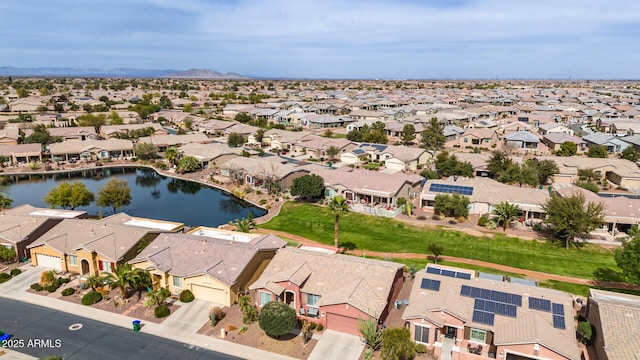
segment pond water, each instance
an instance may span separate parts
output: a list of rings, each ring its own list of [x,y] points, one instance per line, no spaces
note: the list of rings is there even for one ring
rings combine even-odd
[[[247,216],[251,212],[255,218],[264,215],[266,211],[237,198],[226,192],[194,182],[166,177],[161,175],[150,169],[129,167],[117,167],[51,174],[13,175],[6,177],[12,181],[0,186],[0,191],[13,199],[13,206],[28,204],[39,207],[48,207],[43,199],[50,189],[65,181],[81,181],[97,196],[100,187],[104,186],[109,179],[113,177],[126,180],[131,190],[132,200],[130,205],[117,210],[129,215],[184,223],[189,226],[210,226],[215,227]],[[97,215],[101,209],[93,204],[89,206],[76,208],[86,211],[91,215]],[[112,208],[102,208],[104,216],[112,215]]]

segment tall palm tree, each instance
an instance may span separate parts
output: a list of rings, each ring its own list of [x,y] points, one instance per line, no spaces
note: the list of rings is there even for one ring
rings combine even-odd
[[[334,247],[338,248],[339,232],[339,219],[341,214],[348,212],[348,205],[347,200],[339,196],[334,196],[330,201],[328,205],[329,210],[335,215],[334,230]]]
[[[499,223],[502,222],[503,226],[503,231],[506,231],[506,229],[509,225],[511,221],[517,219],[517,218],[521,211],[517,205],[507,202],[503,202],[496,205],[492,213],[497,216]]]
[[[164,155],[166,159],[170,162],[172,166],[175,165],[179,157],[179,152],[177,148],[175,147],[170,147],[165,150]]]

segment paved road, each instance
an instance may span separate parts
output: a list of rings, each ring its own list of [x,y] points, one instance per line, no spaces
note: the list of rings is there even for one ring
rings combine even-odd
[[[12,341],[4,345],[10,345],[12,349],[36,357],[61,356],[65,359],[129,359],[133,358],[146,359],[207,359],[234,360],[239,358],[143,333],[136,333],[132,330],[114,326],[51,309],[24,303],[8,299],[0,298],[0,330],[14,335]],[[81,329],[73,331],[68,328],[74,324],[83,324]]]

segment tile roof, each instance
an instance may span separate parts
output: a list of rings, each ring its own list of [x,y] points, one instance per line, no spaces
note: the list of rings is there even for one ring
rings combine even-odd
[[[285,246],[285,241],[273,235],[263,235],[246,242],[238,242],[197,235],[165,233],[159,236],[134,259],[129,262],[133,264],[148,261],[153,262],[153,267],[176,276],[187,277],[202,275],[206,274],[229,286],[233,285],[256,254],[260,251],[276,250]]]
[[[15,244],[27,238],[31,233],[37,229],[47,221],[47,218],[16,215],[11,215],[4,212],[0,212],[0,238],[11,243]]]
[[[319,306],[323,306],[342,303],[349,304],[373,316],[381,314],[387,305],[387,299],[391,290],[397,272],[403,268],[402,264],[338,254],[330,254],[293,248],[284,248],[279,250],[274,258],[257,281],[251,285],[249,289],[267,288],[268,284],[284,281],[290,281],[301,285],[301,292],[320,295]]]
[[[602,333],[596,336],[601,336],[604,342],[604,350],[607,355],[608,359],[623,360],[637,360],[640,354],[640,320],[640,297],[636,296],[593,289],[590,289],[590,294],[589,301],[597,303],[601,322]]]

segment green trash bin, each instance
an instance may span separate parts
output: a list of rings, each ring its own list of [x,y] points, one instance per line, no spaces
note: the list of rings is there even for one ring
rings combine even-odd
[[[135,332],[139,332],[140,328],[141,321],[139,320],[135,320],[131,323],[133,323],[133,331]]]

